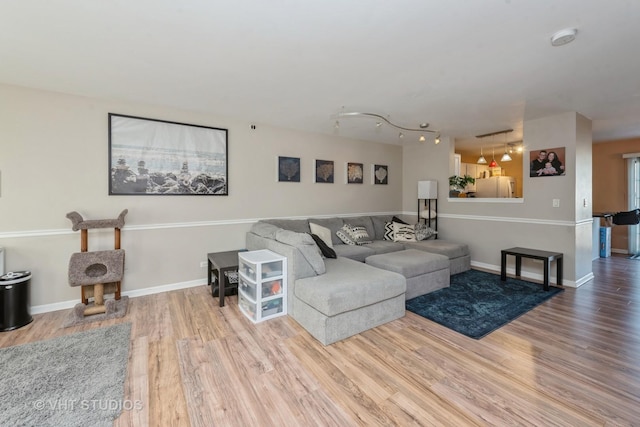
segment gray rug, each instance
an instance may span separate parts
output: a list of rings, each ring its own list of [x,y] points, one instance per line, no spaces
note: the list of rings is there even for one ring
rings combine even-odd
[[[70,312],[63,324],[63,328],[100,321],[121,318],[127,314],[129,296],[122,296],[120,300],[108,299],[105,303],[106,305],[113,304],[114,310],[108,313],[104,313],[86,316],[83,315],[85,307],[91,307],[95,304],[91,303],[87,306],[79,302]]]
[[[118,325],[86,331],[48,340],[0,349],[0,426],[111,426],[122,410],[128,410],[131,405],[123,400],[129,350],[131,323],[123,323]]]

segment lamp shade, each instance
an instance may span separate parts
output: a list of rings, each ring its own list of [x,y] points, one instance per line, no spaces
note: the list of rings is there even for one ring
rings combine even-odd
[[[428,181],[418,181],[418,199],[437,199],[437,181],[433,180]]]

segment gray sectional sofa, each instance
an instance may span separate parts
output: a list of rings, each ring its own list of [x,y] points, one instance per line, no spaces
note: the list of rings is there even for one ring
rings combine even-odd
[[[404,316],[406,294],[423,294],[449,285],[448,275],[468,270],[471,266],[467,245],[439,240],[426,240],[415,242],[396,242],[384,239],[385,223],[391,222],[392,216],[360,216],[356,217],[314,218],[302,220],[263,220],[255,224],[245,237],[247,250],[269,249],[288,258],[288,275],[287,312],[322,344],[327,345]],[[425,259],[425,263],[439,270],[432,273],[421,269],[418,282],[422,282],[422,290],[416,290],[413,278],[408,278],[402,269],[385,267],[384,255],[406,250],[417,249],[405,253],[413,258]],[[366,228],[373,241],[364,245],[346,245],[335,234],[345,224],[358,225]],[[310,222],[330,229],[332,242],[337,258],[323,258],[317,245],[311,236]],[[411,288],[407,291],[407,282]],[[419,251],[425,255],[420,257]],[[365,262],[370,257],[370,263]]]

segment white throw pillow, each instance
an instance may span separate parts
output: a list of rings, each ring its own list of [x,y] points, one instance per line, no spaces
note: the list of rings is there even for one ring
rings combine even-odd
[[[394,242],[413,242],[417,241],[416,238],[414,225],[402,224],[393,222],[394,232]]]
[[[309,222],[310,229],[312,234],[315,234],[322,239],[325,244],[330,248],[333,248],[331,230],[327,228],[314,223]]]

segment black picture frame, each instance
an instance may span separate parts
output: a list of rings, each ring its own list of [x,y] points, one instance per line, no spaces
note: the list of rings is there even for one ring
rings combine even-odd
[[[346,184],[362,184],[364,181],[364,163],[346,162],[345,167],[346,171],[345,172]]]
[[[335,168],[334,161],[326,160],[320,160],[316,159],[314,162],[314,183],[334,183],[335,175]]]
[[[300,158],[296,157],[278,156],[277,161],[277,182],[300,182],[301,174],[301,165]]]
[[[371,169],[372,175],[372,183],[375,185],[388,185],[388,165],[381,165],[373,164]]]
[[[131,195],[228,196],[228,130],[220,128],[118,114],[109,113],[109,195]]]

